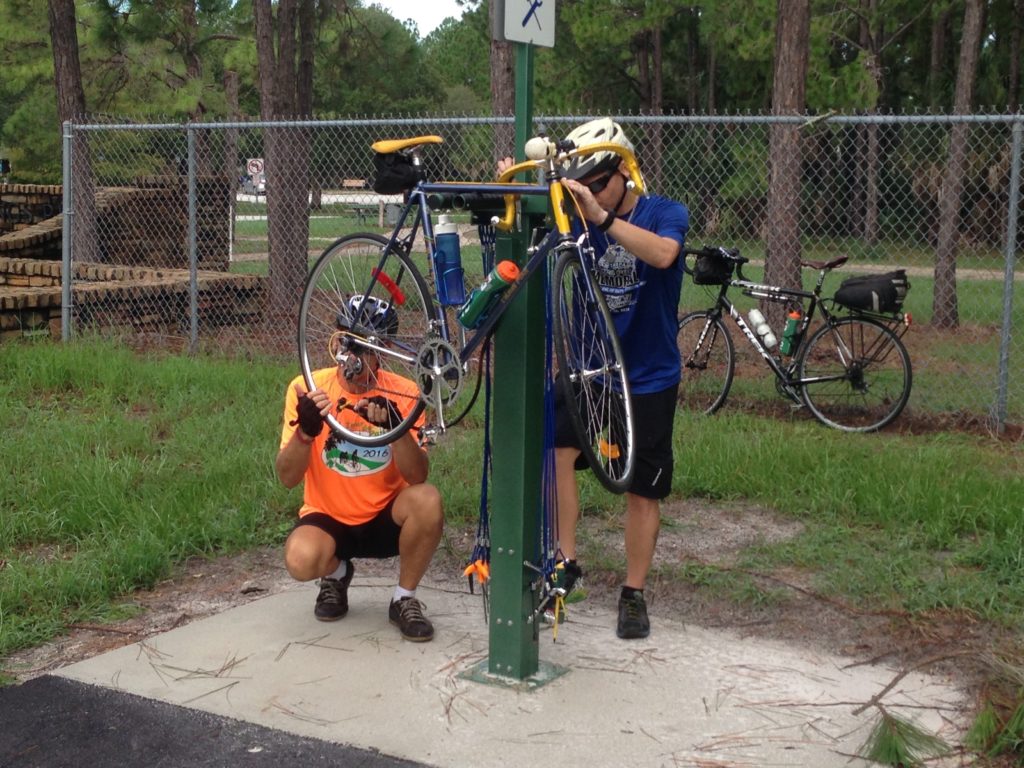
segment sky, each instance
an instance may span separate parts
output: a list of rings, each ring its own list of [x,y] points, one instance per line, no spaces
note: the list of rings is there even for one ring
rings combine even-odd
[[[381,6],[400,22],[410,18],[416,22],[421,37],[425,37],[438,26],[448,17],[460,18],[463,10],[457,5],[456,0],[369,0],[366,5],[376,4]]]

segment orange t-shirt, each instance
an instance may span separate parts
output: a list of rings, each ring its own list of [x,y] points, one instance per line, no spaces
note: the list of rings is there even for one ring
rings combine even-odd
[[[369,448],[358,446],[337,435],[326,425],[310,448],[314,453],[304,476],[304,502],[299,511],[300,517],[315,512],[322,512],[346,524],[354,525],[366,522],[374,517],[408,485],[393,461],[391,445]],[[314,383],[336,403],[343,397],[350,403],[377,395],[388,397],[406,416],[417,402],[418,390],[411,381],[386,371],[378,371],[377,388],[357,395],[347,392],[339,381],[337,367],[313,371]],[[305,390],[305,382],[300,374],[287,386],[280,448],[288,443],[298,426],[289,426],[289,422],[296,421],[298,396],[293,385],[297,383]],[[349,408],[339,414],[336,409],[333,415],[350,430],[369,435],[382,430],[367,422]],[[425,420],[422,414],[415,424],[420,427]],[[395,392],[406,393],[407,397],[396,397]]]

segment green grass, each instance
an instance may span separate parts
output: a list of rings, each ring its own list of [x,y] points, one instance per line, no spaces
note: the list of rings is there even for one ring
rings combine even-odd
[[[50,639],[70,623],[108,618],[132,589],[153,585],[182,560],[282,542],[300,502],[300,491],[282,489],[273,475],[283,387],[294,372],[292,363],[202,356],[137,355],[106,342],[83,341],[72,344],[8,343],[0,346],[0,413],[6,426],[0,441],[5,466],[0,488],[0,656]],[[811,575],[818,590],[865,608],[896,608],[916,614],[942,609],[964,612],[1011,627],[1024,623],[1024,524],[1018,511],[1024,492],[1024,458],[1015,447],[964,434],[900,435],[847,435],[805,419],[779,420],[726,412],[706,419],[681,413],[677,420],[674,498],[740,499],[764,505],[803,523],[805,531],[795,540],[748,550],[740,564],[753,569],[802,568]],[[474,528],[479,506],[481,435],[479,406],[432,450],[432,478],[444,495],[450,532]],[[622,502],[582,473],[581,499],[587,514],[618,515]],[[724,585],[741,600],[775,599],[740,582]],[[678,577],[721,581],[715,575],[683,568]]]
[[[1024,522],[1019,513],[1019,500],[1024,492],[1024,458],[1018,449],[981,437],[951,433],[911,436],[893,434],[853,435],[830,430],[803,418],[781,421],[723,412],[709,418],[680,414],[677,425],[675,495],[724,499],[741,498],[763,504],[805,523],[805,533],[795,540],[749,553],[749,565],[756,568],[801,567],[815,574],[819,589],[862,606],[918,612],[941,610],[962,611],[1012,627],[1024,620]]]

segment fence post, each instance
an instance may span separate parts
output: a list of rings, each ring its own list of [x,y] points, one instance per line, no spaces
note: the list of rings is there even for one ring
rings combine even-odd
[[[62,289],[61,308],[61,339],[65,342],[71,339],[72,281],[72,248],[73,202],[72,147],[73,127],[71,121],[65,121],[63,125],[62,144],[63,183],[62,192],[62,274],[61,285]]]
[[[193,354],[197,351],[198,343],[198,296],[197,273],[197,225],[196,176],[197,170],[195,133],[196,129],[193,124],[189,124],[185,127],[187,132],[188,214],[189,283],[190,305],[190,328],[189,351]]]
[[[1020,192],[1022,144],[1024,144],[1024,122],[1017,120],[1013,125],[1012,131],[1013,135],[1005,252],[1003,308],[998,369],[997,396],[994,411],[994,419],[997,432],[1001,435],[1005,430],[1008,414],[1009,361],[1012,322],[1012,305],[1014,289],[1014,268]]]

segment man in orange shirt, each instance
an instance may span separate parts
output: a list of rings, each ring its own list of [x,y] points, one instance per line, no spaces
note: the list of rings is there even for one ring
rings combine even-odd
[[[376,352],[353,342],[339,357],[339,366],[313,372],[316,388],[307,393],[301,375],[291,382],[286,393],[283,430],[275,467],[280,480],[289,489],[304,480],[304,497],[299,520],[285,543],[285,561],[290,575],[303,582],[318,578],[320,589],[314,612],[317,619],[328,622],[343,618],[348,610],[347,590],[354,574],[353,557],[386,558],[399,555],[399,580],[389,607],[389,618],[407,640],[418,642],[431,640],[435,631],[415,593],[443,534],[443,513],[439,491],[427,482],[429,458],[410,430],[390,444],[372,448],[353,445],[324,428],[324,417],[331,412],[349,429],[371,433],[381,426],[391,426],[407,415],[398,404],[414,405],[417,393],[414,383],[380,368]],[[358,311],[373,331],[395,333],[398,316],[386,302],[355,296],[339,315],[339,327],[345,327],[346,318]]]

